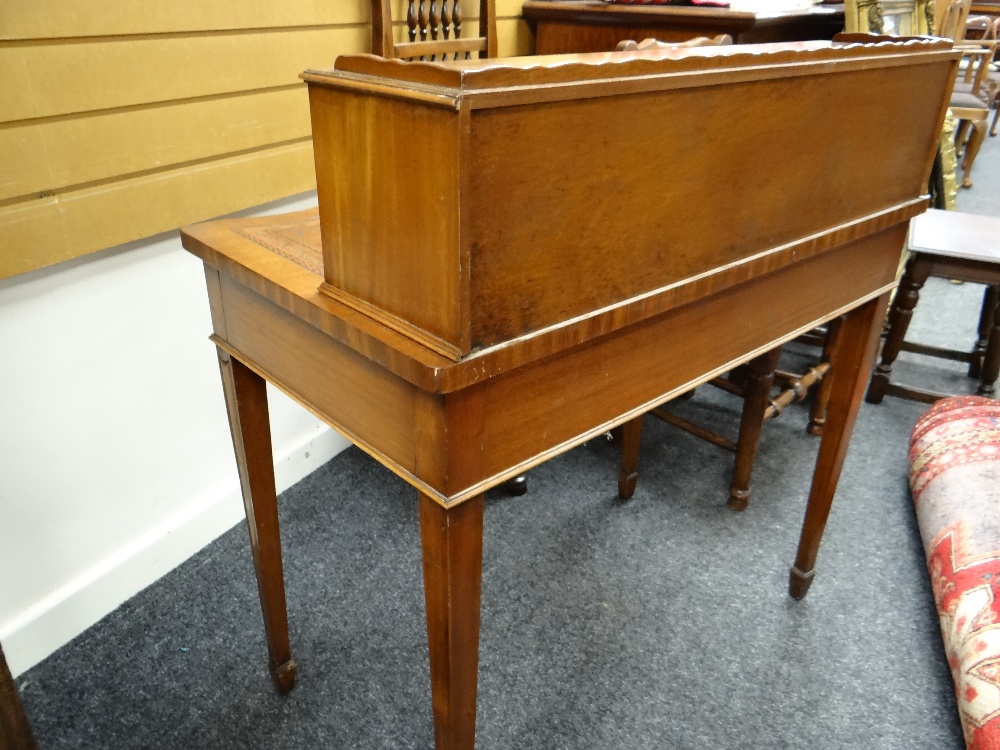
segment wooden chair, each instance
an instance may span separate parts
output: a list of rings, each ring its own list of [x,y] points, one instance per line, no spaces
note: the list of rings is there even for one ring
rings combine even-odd
[[[760,355],[735,370],[726,377],[716,378],[710,384],[740,397],[743,401],[738,435],[735,441],[691,422],[662,407],[655,408],[649,414],[733,453],[735,460],[727,504],[733,511],[741,511],[749,507],[750,481],[764,423],[780,415],[787,405],[805,398],[815,385],[807,432],[816,436],[821,436],[830,397],[829,362],[840,329],[841,319],[837,318],[830,322],[825,329],[808,334],[803,338],[822,347],[821,360],[801,374],[778,370],[780,347]],[[636,488],[643,416],[624,423],[620,431],[621,463],[618,481],[619,497],[624,500],[631,498]]]
[[[960,185],[964,188],[972,187],[971,172],[977,155],[988,131],[989,112],[1000,89],[1000,80],[991,88],[989,67],[996,50],[996,42],[984,41],[965,41],[965,35],[972,0],[950,0],[938,16],[934,31],[936,35],[952,39],[963,52],[965,60],[951,95],[950,109],[959,122],[955,140],[957,151],[962,158],[963,179]]]
[[[468,58],[474,55],[491,58],[497,56],[497,40],[495,0],[480,0],[478,35],[474,37],[462,37],[463,25],[462,9],[459,0],[408,0],[406,23],[408,30],[408,42],[395,43],[392,22],[392,0],[371,0],[372,14],[373,54],[388,58],[409,59],[453,59]]]
[[[759,443],[763,423],[779,415],[791,402],[804,399],[811,386],[819,384],[812,407],[808,432],[820,436],[830,395],[828,389],[822,385],[829,368],[829,355],[839,327],[839,318],[819,335],[818,341],[823,348],[822,361],[801,374],[777,370],[780,347],[758,356],[726,377],[712,379],[711,384],[738,396],[743,400],[739,434],[735,441],[691,422],[661,407],[651,410],[650,414],[735,454],[735,463],[728,504],[734,510],[744,510],[748,505],[750,479]],[[621,462],[618,480],[619,497],[629,500],[636,488],[643,417],[638,417],[623,425],[619,433],[621,448]],[[667,43],[648,38],[639,43],[627,39],[617,46],[617,51],[726,45],[733,44],[731,35],[720,35],[714,38],[700,37],[680,43]],[[776,384],[779,392],[772,393]]]

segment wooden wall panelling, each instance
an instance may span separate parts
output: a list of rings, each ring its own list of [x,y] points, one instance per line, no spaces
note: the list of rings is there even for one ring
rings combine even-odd
[[[370,3],[366,0],[337,0],[333,2],[316,2],[312,0],[285,0],[278,4],[270,0],[180,0],[170,3],[152,3],[141,0],[110,0],[101,4],[99,13],[94,11],[94,6],[74,0],[5,0],[0,5],[0,40],[42,39],[172,33],[184,32],[342,25],[367,25],[370,21]],[[497,0],[497,17],[520,18],[522,0]],[[461,0],[465,18],[477,18],[478,0]],[[405,19],[406,0],[394,0],[394,18]]]
[[[370,50],[370,3],[366,0],[265,2],[261,0],[183,0],[167,5],[130,0],[109,0],[99,12],[74,0],[5,0],[0,5],[0,151],[0,278],[32,270],[105,248],[310,189],[314,183],[305,92],[297,77],[303,69],[331,66],[338,55]],[[498,0],[500,48],[503,55],[527,54],[534,43],[520,15],[520,0]],[[476,24],[477,0],[462,0],[467,24]],[[396,18],[405,18],[406,0],[396,0]],[[396,30],[405,36],[405,21]]]
[[[0,40],[87,37],[285,27],[368,23],[368,3],[363,0],[339,0],[335,2],[316,2],[312,0],[284,0],[278,4],[270,0],[179,0],[169,3],[152,3],[141,0],[108,0],[99,6],[72,0],[5,0],[0,5]]]
[[[246,32],[133,39],[103,39],[53,44],[0,46],[0,90],[15,94],[0,98],[0,122],[6,122],[268,88],[296,83],[298,74],[306,68],[331,67],[338,54],[368,50],[370,42],[368,30],[361,26],[330,29],[285,30],[261,33]]]
[[[306,141],[268,150],[100,186],[0,208],[0,279],[176,228],[182,223],[199,221],[311,189],[314,185],[312,142]]]
[[[280,88],[220,97],[101,112],[85,116],[60,117],[0,127],[0,151],[6,162],[0,176],[0,200],[154,170],[310,137],[308,100],[304,86],[296,84]]]

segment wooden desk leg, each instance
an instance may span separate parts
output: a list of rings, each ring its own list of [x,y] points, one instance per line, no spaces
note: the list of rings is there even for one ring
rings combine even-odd
[[[771,394],[775,371],[780,355],[780,346],[751,360],[747,365],[746,388],[737,443],[736,458],[728,503],[730,509],[736,511],[745,510],[748,504],[750,479],[759,444],[765,413]]]
[[[995,393],[995,384],[1000,374],[1000,304],[997,304],[997,287],[990,287],[993,291],[992,310],[992,322],[989,332],[980,374],[981,384],[977,390],[977,394],[993,398]]]
[[[620,429],[621,459],[618,481],[619,498],[626,501],[632,497],[637,483],[639,456],[643,423],[643,417],[639,416],[621,425]]]
[[[978,337],[972,352],[968,373],[969,378],[981,379],[982,373],[982,366],[993,321],[995,309],[1000,299],[1000,286],[986,286],[984,294],[978,330]]]
[[[447,511],[431,498],[420,493],[420,519],[434,724],[436,750],[473,750],[475,741],[482,557],[483,495],[478,495]]]
[[[38,746],[33,736],[15,683],[10,672],[0,646],[0,747],[4,750],[38,750]]]
[[[919,292],[929,276],[930,264],[923,260],[919,254],[914,254],[907,265],[890,312],[888,333],[882,351],[881,359],[872,375],[865,399],[868,403],[879,404],[883,400],[889,384],[893,364],[901,349],[915,307],[919,298]]]
[[[280,534],[265,380],[241,363],[219,349],[220,366],[239,473],[269,653],[269,670],[278,693],[288,693],[295,685],[295,664],[291,659],[280,543]]]
[[[831,353],[831,368],[827,377],[832,379],[828,418],[821,441],[795,563],[790,572],[790,595],[798,600],[805,596],[812,581],[817,554],[862,398],[875,353],[888,299],[886,294],[848,313]]]

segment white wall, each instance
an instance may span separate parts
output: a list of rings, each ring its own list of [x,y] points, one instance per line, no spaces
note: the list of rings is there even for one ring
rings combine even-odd
[[[202,263],[182,249],[176,231],[0,283],[0,640],[15,675],[29,668],[242,519],[243,511],[214,345],[207,340],[211,327]],[[346,441],[281,394],[270,390],[272,429],[279,492],[345,448]],[[259,208],[257,214],[296,210],[315,204],[315,193]]]

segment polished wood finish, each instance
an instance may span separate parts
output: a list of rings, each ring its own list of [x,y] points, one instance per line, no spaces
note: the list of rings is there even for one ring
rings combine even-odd
[[[392,0],[371,0],[373,54],[388,58],[415,59],[465,59],[475,54],[490,57],[497,57],[496,0],[479,0],[478,37],[462,36],[463,19],[461,3],[457,0],[406,0],[407,42],[397,43],[393,35]]]
[[[245,506],[247,523],[269,651],[269,670],[277,690],[285,694],[294,687],[295,667],[290,654],[278,517],[265,381],[241,362],[220,349],[219,360]]]
[[[420,495],[420,521],[435,732],[438,750],[459,750],[474,746],[477,693],[483,522],[483,496],[479,495],[453,509],[444,509],[429,496]]]
[[[889,209],[925,191],[928,143],[911,138],[888,147],[890,117],[880,123],[861,118],[833,118],[824,114],[831,99],[868,110],[872,89],[888,100],[874,111],[895,112],[923,135],[945,110],[912,93],[941,88],[952,67],[884,66],[878,59],[893,48],[813,44],[764,54],[742,47],[607,53],[564,58],[549,68],[527,58],[460,63],[453,69],[434,63],[402,63],[369,57],[341,58],[335,70],[305,74],[310,87],[327,294],[456,361],[475,351],[576,321],[605,317],[607,309],[628,303],[616,316],[631,322],[663,310],[658,302],[681,282],[754,257],[771,248],[819,234],[858,215]],[[833,159],[821,180],[801,165],[815,142],[852,142],[852,159]],[[698,149],[687,138],[664,138],[663,122],[675,133],[700,133],[710,121],[716,150]],[[824,78],[822,86],[807,85],[801,77],[821,72],[836,52],[841,73]],[[593,195],[610,184],[618,192],[618,201],[595,204]],[[777,67],[795,62],[795,76],[774,77]],[[742,166],[731,180],[719,181],[738,157]],[[580,228],[588,234],[588,253],[579,253]],[[726,222],[718,222],[718,205],[733,207]],[[550,217],[545,223],[524,221],[529,212]],[[565,267],[577,267],[574,283],[566,283]],[[684,205],[685,222],[676,222],[676,205]],[[755,98],[754,117],[746,117],[749,97]],[[568,203],[588,207],[588,211],[567,212]],[[756,212],[752,205],[787,209]],[[564,149],[568,132],[576,148]],[[781,124],[799,123],[791,134]]]
[[[5,750],[38,750],[38,746],[34,738],[15,683],[10,672],[0,645],[0,749]]]
[[[648,37],[667,42],[682,42],[700,36],[713,37],[726,33],[738,44],[817,40],[829,40],[845,26],[843,6],[819,5],[796,11],[756,12],[704,7],[629,5],[610,4],[598,1],[528,0],[522,7],[522,16],[535,28],[537,54],[596,52],[612,49],[623,40],[640,41]]]
[[[651,414],[672,425],[735,454],[735,463],[727,504],[733,511],[743,511],[749,506],[750,480],[764,422],[780,415],[790,403],[803,400],[814,385],[815,391],[807,432],[815,437],[822,434],[829,398],[830,352],[843,319],[835,317],[825,327],[799,337],[798,342],[820,345],[823,353],[820,361],[801,374],[777,370],[780,349],[768,352],[725,376],[712,379],[710,384],[738,396],[743,402],[738,436],[736,442],[703,426],[685,419],[663,407],[652,409]],[[631,498],[637,482],[638,444],[633,447],[629,441],[623,441],[619,479],[619,496],[623,499]],[[773,395],[773,387],[777,383],[780,389]],[[630,439],[639,440],[638,434],[632,433]]]
[[[746,390],[737,443],[736,462],[730,487],[729,508],[736,511],[744,510],[748,505],[750,478],[759,444],[761,429],[763,424],[781,348],[776,348],[751,360],[746,367],[745,386]]]
[[[849,437],[854,426],[884,320],[889,297],[887,293],[849,312],[846,316],[831,352],[831,377],[829,415],[820,446],[795,563],[790,571],[790,594],[798,600],[804,597],[812,583],[819,546],[828,517],[834,492],[846,457]]]
[[[291,216],[227,220],[184,229],[184,245],[206,263],[215,342],[219,347],[253,535],[272,662],[288,663],[273,475],[268,464],[265,377],[419,490],[436,742],[438,749],[469,750],[473,745],[483,492],[846,312],[871,308],[892,289],[909,219],[927,205],[922,193],[944,112],[926,115],[956,69],[949,43],[920,41],[904,44],[636,51],[590,56],[437,63],[392,61],[369,57],[341,59],[335,72],[307,74],[314,96],[320,209]],[[850,421],[831,419],[835,410],[849,411],[853,385],[833,384],[824,456],[846,445]],[[426,173],[415,209],[395,191],[415,184],[399,173],[425,157],[428,146],[446,158]],[[697,108],[702,100],[717,133],[662,128],[663,115]],[[784,128],[789,117],[829,109],[831,96],[846,116],[807,135]],[[854,356],[877,331],[875,318],[852,316],[838,349]],[[818,466],[810,508],[830,506],[840,464],[828,458]],[[812,561],[820,538],[814,529],[801,547]],[[746,176],[712,166],[747,159]],[[886,96],[856,98],[859,79]],[[905,131],[874,126],[909,117]],[[405,247],[385,225],[407,230]],[[900,169],[886,152],[910,154]],[[581,148],[566,156],[567,132]],[[681,185],[663,180],[667,174],[685,175]],[[738,98],[738,128],[728,121]],[[857,137],[846,159],[840,144]],[[426,138],[410,139],[414,122]]]
[[[993,397],[1000,372],[1000,308],[996,304],[997,290],[1000,285],[1000,220],[992,217],[933,209],[912,221],[909,246],[912,254],[908,262],[890,312],[889,325],[879,362],[874,371],[866,396],[868,402],[878,404],[888,395],[930,403],[949,395],[891,381],[893,365],[901,350],[970,363],[969,376],[980,378],[978,394]],[[987,284],[983,307],[978,326],[979,337],[971,352],[960,352],[943,348],[914,345],[904,340],[924,283],[931,276]]]
[[[828,377],[830,358],[843,322],[843,317],[837,317],[828,322],[822,344],[821,366],[826,365],[827,371],[821,375],[814,394],[807,431],[810,435],[820,436],[825,425],[829,402],[831,379]]]
[[[621,459],[618,480],[618,487],[619,497],[624,500],[631,499],[637,484],[640,443],[641,445],[642,423],[643,416],[638,416],[621,425],[619,439],[621,446]]]

